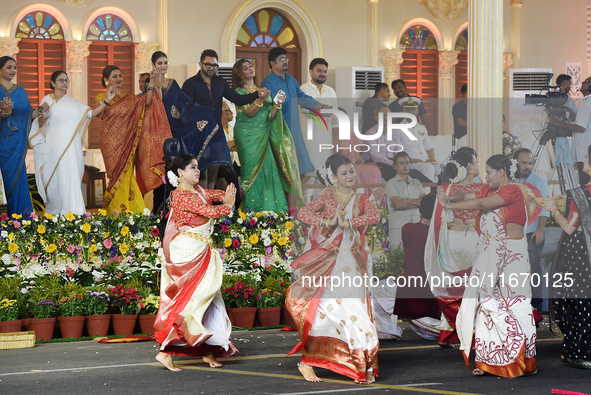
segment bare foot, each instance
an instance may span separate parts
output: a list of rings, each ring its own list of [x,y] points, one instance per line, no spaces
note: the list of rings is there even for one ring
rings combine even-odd
[[[355,383],[359,384],[368,385],[374,383],[375,383],[375,376],[372,372],[368,371],[366,373],[366,381],[363,381],[355,380]]]
[[[454,348],[454,345],[450,342],[438,342],[439,346],[443,348]]]
[[[203,361],[207,363],[209,363],[210,367],[216,368],[218,367],[222,367],[222,364],[218,362],[213,354],[207,354],[203,356]]]
[[[297,365],[300,372],[306,381],[313,382],[322,382],[323,380],[317,377],[312,367],[304,364],[302,363],[298,363]]]
[[[486,373],[482,370],[477,368],[473,370],[472,374],[475,376],[481,376],[485,374]]]
[[[177,368],[173,362],[172,357],[170,354],[168,354],[160,352],[155,358],[170,371],[180,371],[183,369]]]

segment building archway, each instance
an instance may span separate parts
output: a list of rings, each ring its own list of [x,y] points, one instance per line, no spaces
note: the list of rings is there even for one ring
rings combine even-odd
[[[454,37],[453,46],[453,50],[461,51],[458,55],[458,62],[455,66],[455,97],[461,97],[461,87],[465,84],[467,84],[468,78],[468,51],[469,47],[468,26],[468,21],[459,28]]]
[[[270,0],[246,0],[234,10],[227,22],[221,40],[221,61],[232,63],[236,62],[236,44],[241,27],[248,17],[257,11],[266,8],[270,8],[278,11],[287,17],[292,24],[299,39],[302,53],[301,68],[305,65],[314,58],[323,56],[323,50],[320,32],[316,23],[310,12],[297,2],[293,0],[274,1]]]

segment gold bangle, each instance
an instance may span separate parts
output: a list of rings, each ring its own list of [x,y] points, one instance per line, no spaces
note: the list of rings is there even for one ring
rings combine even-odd
[[[557,208],[553,209],[551,212],[551,216],[555,218],[556,220],[556,212],[560,213],[559,209]]]
[[[262,108],[263,106],[263,104],[258,105],[256,100],[255,99],[254,103],[257,107]]]
[[[276,105],[278,104],[274,104],[274,107],[278,109],[282,109],[282,104]]]

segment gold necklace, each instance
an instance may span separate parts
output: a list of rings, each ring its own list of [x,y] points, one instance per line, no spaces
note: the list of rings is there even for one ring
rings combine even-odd
[[[182,186],[184,185],[179,185],[179,188],[182,190],[191,191],[189,192],[197,193],[197,191],[193,188],[189,188]]]
[[[249,86],[244,85],[244,89],[248,91],[249,93],[253,93],[259,90],[259,89],[256,85],[252,88],[248,87]]]

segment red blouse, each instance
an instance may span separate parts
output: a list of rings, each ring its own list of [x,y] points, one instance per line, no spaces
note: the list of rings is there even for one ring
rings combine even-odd
[[[523,194],[520,188],[515,184],[509,184],[499,187],[497,190],[491,189],[486,185],[476,192],[476,198],[481,198],[496,194],[503,198],[506,205],[500,208],[501,215],[504,223],[514,223],[522,226],[526,225],[527,215],[525,209],[525,202]]]
[[[213,202],[222,202],[225,195],[225,191],[219,190],[207,190],[198,186],[199,192],[195,192],[179,189],[175,189],[171,194],[172,200],[173,218],[177,228],[187,225],[192,222],[198,217],[217,218],[227,215],[233,210],[226,204],[214,206],[210,204]],[[209,203],[205,203],[198,193],[205,193],[205,200]]]
[[[318,226],[325,217],[329,219],[333,217],[338,206],[338,201],[335,188],[328,188],[319,196],[300,210],[297,215],[298,219],[309,225]],[[380,213],[374,201],[370,199],[368,195],[356,194],[353,210],[353,217],[350,222],[353,228],[368,226],[379,222],[380,218]]]
[[[449,196],[459,193],[475,193],[483,188],[487,184],[481,183],[473,183],[464,185],[452,184],[449,190]],[[479,213],[479,210],[454,210],[453,213],[455,218],[460,219],[464,221],[476,219]]]
[[[574,212],[578,214],[578,210],[575,203],[574,204],[574,200],[571,199],[569,206],[569,213],[572,212]],[[591,194],[591,185],[586,185],[586,187]]]

